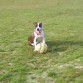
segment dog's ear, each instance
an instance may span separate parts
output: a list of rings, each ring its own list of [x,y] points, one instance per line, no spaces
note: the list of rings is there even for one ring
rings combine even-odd
[[[40,23],[39,26],[40,27],[42,28],[42,23]]]
[[[35,25],[37,25],[37,22],[32,23]]]
[[[34,24],[35,28],[37,27],[37,22],[32,23]]]

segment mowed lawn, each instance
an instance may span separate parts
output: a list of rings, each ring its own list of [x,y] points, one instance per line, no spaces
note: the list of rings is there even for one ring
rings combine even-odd
[[[83,0],[0,0],[0,83],[83,83]],[[27,39],[29,35],[33,30],[34,26],[33,23],[37,21],[38,22],[42,22],[43,24],[43,28],[45,35],[46,42],[48,46],[48,50],[46,54],[42,54],[36,53],[33,51],[35,49],[27,44]]]

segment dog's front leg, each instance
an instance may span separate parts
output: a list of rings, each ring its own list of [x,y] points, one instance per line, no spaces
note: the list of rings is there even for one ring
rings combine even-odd
[[[45,38],[43,38],[43,43],[45,43]]]
[[[36,51],[36,40],[37,38],[35,36],[34,41],[34,51]]]

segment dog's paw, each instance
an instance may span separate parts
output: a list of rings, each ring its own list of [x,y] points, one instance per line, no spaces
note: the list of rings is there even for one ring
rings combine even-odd
[[[34,52],[37,52],[36,48],[35,50],[34,48]]]
[[[30,44],[33,46],[34,46],[34,43]]]
[[[36,52],[36,50],[33,51]]]

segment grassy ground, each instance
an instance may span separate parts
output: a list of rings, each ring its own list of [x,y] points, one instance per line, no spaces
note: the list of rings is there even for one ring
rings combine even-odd
[[[83,0],[0,0],[0,83],[83,83]],[[34,53],[33,51],[33,47],[28,46],[27,43],[27,38],[28,36],[32,31],[34,27],[33,24],[34,21],[42,22],[46,40],[46,42],[48,46],[48,51],[46,54],[42,54]]]

